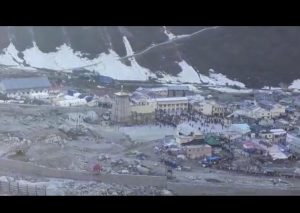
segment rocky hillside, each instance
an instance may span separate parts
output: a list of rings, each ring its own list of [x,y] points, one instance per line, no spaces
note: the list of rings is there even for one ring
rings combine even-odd
[[[242,82],[248,87],[261,87],[267,85],[277,86],[282,82],[290,84],[294,80],[300,77],[298,69],[300,65],[300,27],[217,27],[213,28],[199,27],[161,27],[157,26],[151,27],[119,27],[111,26],[109,27],[0,27],[0,64],[25,67],[44,68],[66,71],[78,67],[84,66],[88,69],[119,79],[138,80],[146,80],[150,77],[173,81],[190,82],[207,82],[208,69],[212,69],[227,76],[228,78]],[[131,55],[135,57],[125,57]]]

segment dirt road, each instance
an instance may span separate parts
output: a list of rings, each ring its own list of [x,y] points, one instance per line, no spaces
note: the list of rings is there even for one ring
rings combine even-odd
[[[33,165],[34,164],[14,160],[0,159],[0,164],[1,172],[7,172],[40,177],[57,178],[85,181],[100,181],[106,183],[114,183],[132,186],[153,186],[165,188],[172,191],[177,195],[300,195],[300,187],[290,187],[292,186],[284,187],[277,186],[272,187],[268,186],[264,187],[254,185],[219,183],[200,183],[178,182],[171,182],[173,181],[166,182],[166,178],[162,176],[127,175],[110,174],[94,175],[88,172],[81,172],[75,171],[54,169]]]
[[[161,176],[155,176],[133,175],[128,175],[108,174],[94,175],[91,173],[82,171],[82,172],[67,170],[62,170],[43,167],[39,166],[29,163],[20,161],[5,159],[0,159],[0,166],[1,172],[6,172],[19,174],[33,176],[49,178],[58,178],[75,180],[84,181],[98,181],[106,183],[116,183],[124,185],[141,186],[151,186],[164,187],[166,184],[165,177]]]

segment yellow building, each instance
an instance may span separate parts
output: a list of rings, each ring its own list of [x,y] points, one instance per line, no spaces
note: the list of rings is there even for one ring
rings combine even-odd
[[[170,113],[174,112],[178,112],[187,111],[188,109],[188,99],[185,97],[171,97],[169,98],[160,98],[156,99],[157,105],[157,109],[166,112]]]
[[[213,103],[212,106],[212,115],[215,116],[224,116],[226,112],[227,108],[225,105],[221,105],[216,103]]]
[[[154,101],[147,101],[145,102],[141,102],[137,104],[137,103],[131,105],[131,112],[142,113],[140,114],[150,113],[154,113],[156,108],[156,102]]]
[[[211,157],[212,153],[212,147],[210,145],[204,144],[200,144],[202,145],[189,145],[185,147],[186,149],[186,154],[189,159],[195,159],[205,157]]]

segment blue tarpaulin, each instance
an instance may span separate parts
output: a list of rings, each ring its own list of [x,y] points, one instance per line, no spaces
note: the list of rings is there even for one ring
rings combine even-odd
[[[99,83],[104,84],[112,84],[114,81],[114,79],[110,77],[101,75],[99,77]]]
[[[74,90],[68,90],[67,93],[69,96],[73,96],[75,92],[76,94],[76,91]]]
[[[86,97],[85,98],[87,102],[88,102],[92,101],[93,97],[92,96],[88,96]]]

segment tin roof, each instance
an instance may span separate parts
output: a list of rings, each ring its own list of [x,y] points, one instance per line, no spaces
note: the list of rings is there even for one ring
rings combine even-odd
[[[49,88],[51,85],[47,77],[31,77],[29,78],[10,78],[4,79],[0,81],[0,84],[3,90],[7,91],[12,90],[26,89],[43,88]]]
[[[174,101],[188,101],[188,98],[186,97],[169,97],[167,98],[157,98],[156,101],[159,102],[168,102],[171,101],[169,102]]]
[[[178,85],[168,85],[167,88],[168,86],[168,90],[189,90],[189,87],[188,86]]]
[[[123,92],[118,92],[114,94],[117,96],[129,96],[129,93]]]

